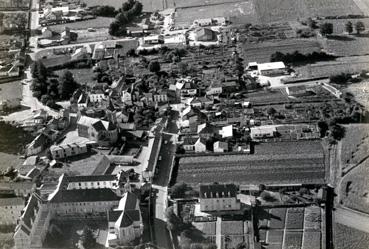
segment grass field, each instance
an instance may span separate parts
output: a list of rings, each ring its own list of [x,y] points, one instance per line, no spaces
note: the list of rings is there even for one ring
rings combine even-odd
[[[349,227],[340,224],[336,224],[335,227],[336,227],[335,231],[334,242],[335,249],[365,249],[369,248],[369,234]]]
[[[369,110],[369,101],[368,97],[369,87],[369,83],[368,81],[364,81],[362,82],[348,85],[346,89],[345,88],[345,92],[349,92],[354,95],[356,101],[365,107],[366,107],[367,110]]]
[[[343,73],[359,73],[363,70],[367,70],[369,67],[369,56],[361,56],[359,57],[346,57],[338,58],[334,61],[323,62],[319,62],[311,64],[305,66],[295,67],[294,70],[302,77],[322,77],[326,76],[328,77],[332,75]]]
[[[351,37],[350,35],[350,37],[342,39],[343,38],[333,39],[328,39],[326,45],[327,43],[327,47],[326,50],[331,53],[333,53],[338,56],[347,56],[368,55],[369,53],[369,37]]]
[[[0,85],[0,100],[4,100],[18,98],[22,98],[22,86],[20,81],[15,81],[7,83],[1,84]]]
[[[356,124],[354,125],[346,126],[346,132],[345,136],[341,142],[342,146],[341,153],[341,164],[343,169],[353,164],[354,165],[358,163],[366,157],[369,156],[369,125],[363,124]]]
[[[266,62],[270,62],[271,55],[276,52],[288,53],[292,53],[296,51],[303,53],[311,53],[315,51],[318,52],[322,49],[318,41],[314,40],[306,39],[288,39],[290,40],[285,40],[273,42],[264,42],[252,44],[246,43],[240,45],[242,53],[245,63],[251,62],[255,62],[261,63]]]
[[[94,74],[90,68],[84,68],[80,69],[67,69],[73,74],[74,78],[78,84],[83,85],[87,83],[87,85],[92,86],[94,85],[96,81],[93,79],[94,75]],[[58,70],[53,72],[57,74],[57,75],[61,75],[64,70]]]
[[[344,205],[350,208],[364,212],[368,212],[369,208],[369,160],[367,159],[354,169],[347,174],[342,180],[341,187],[341,199]]]

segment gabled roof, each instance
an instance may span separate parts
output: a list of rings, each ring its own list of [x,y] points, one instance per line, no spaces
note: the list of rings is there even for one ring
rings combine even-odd
[[[236,197],[237,193],[237,186],[233,184],[213,184],[209,185],[200,185],[200,198],[225,198]]]
[[[103,189],[83,189],[63,190],[59,190],[53,197],[50,201],[50,203],[63,203],[84,202],[98,202],[115,201],[119,201],[120,197],[115,194],[111,189],[105,188],[101,188]]]
[[[125,210],[127,211],[123,212],[123,216],[121,220],[120,227],[127,227],[131,225],[132,224],[136,221],[140,221],[140,214],[139,210]]]

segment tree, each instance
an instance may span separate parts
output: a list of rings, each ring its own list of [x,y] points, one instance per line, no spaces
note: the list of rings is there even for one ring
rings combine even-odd
[[[82,233],[81,238],[82,245],[86,248],[91,248],[96,245],[96,241],[93,234],[92,230],[87,226],[85,226]]]
[[[67,71],[64,71],[59,79],[59,87],[58,85],[59,97],[62,99],[68,99],[72,96],[73,92],[77,89],[77,84],[74,79],[73,75],[70,71],[66,70]]]
[[[329,128],[330,132],[332,138],[336,140],[340,140],[344,137],[345,133],[345,128],[343,126],[336,124],[335,125],[331,125]]]
[[[180,62],[177,64],[179,72],[183,75],[187,74],[188,70],[188,63],[184,62]]]
[[[150,72],[152,72],[156,73],[160,72],[161,66],[160,68],[160,63],[157,61],[151,61],[149,64],[149,68]]]
[[[270,107],[267,109],[267,113],[270,117],[271,116],[275,115],[277,111],[272,107]]]
[[[333,24],[331,23],[326,23],[328,22],[321,24],[320,27],[320,33],[324,36],[328,35],[333,33]]]
[[[49,97],[48,95],[43,95],[42,94],[41,99],[42,104],[46,105],[47,101],[48,103]]]
[[[31,70],[32,76],[34,79],[38,79],[40,81],[46,81],[47,77],[47,70],[42,61],[38,60],[32,64]]]
[[[316,29],[317,27],[317,22],[311,18],[309,17],[307,20],[307,25],[312,29]]]
[[[166,215],[167,221],[168,229],[177,232],[183,231],[185,227],[185,225],[181,219],[174,213],[174,206],[170,206],[172,207],[168,207],[165,212],[165,217]]]
[[[353,25],[351,21],[347,21],[349,22],[346,22],[345,27],[345,31],[350,34],[353,32]]]
[[[365,31],[365,26],[363,22],[362,21],[358,21],[357,23],[356,21],[355,27],[357,34],[359,34],[364,31]]]
[[[329,128],[327,122],[323,120],[319,120],[317,124],[320,132],[320,136],[323,137],[327,136],[326,135],[326,131],[327,132]]]
[[[172,186],[171,191],[171,197],[174,198],[184,198],[186,194],[186,192],[189,188],[186,183],[182,182],[178,183],[176,183],[176,184]]]

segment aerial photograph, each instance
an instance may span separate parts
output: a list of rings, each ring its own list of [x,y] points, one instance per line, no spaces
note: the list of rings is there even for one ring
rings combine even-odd
[[[0,0],[0,249],[369,249],[369,0]]]

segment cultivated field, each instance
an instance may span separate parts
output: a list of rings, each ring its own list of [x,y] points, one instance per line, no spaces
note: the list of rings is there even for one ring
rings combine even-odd
[[[305,53],[320,52],[321,50],[321,46],[318,41],[314,40],[304,39],[293,39],[289,40],[285,40],[273,42],[265,42],[252,44],[248,43],[240,44],[242,53],[245,63],[252,62],[256,62],[260,63],[265,62],[270,62],[271,55],[276,52],[288,53],[292,53],[298,51],[305,54]]]
[[[94,29],[103,28],[108,28],[110,24],[114,19],[115,18],[101,17],[96,17],[98,18],[75,22],[71,23],[54,25],[50,26],[50,29],[53,31],[60,32],[64,31],[65,27],[69,27],[72,30],[84,30],[88,28],[96,28]],[[94,31],[90,33],[94,34]]]
[[[197,7],[181,8],[177,9],[175,19],[175,25],[180,27],[185,26],[192,24],[193,20],[198,19],[204,18],[221,17],[227,17],[236,16],[241,19],[245,23],[257,23],[258,18],[255,10],[253,1],[248,0],[237,2],[203,6],[199,4]]]
[[[166,1],[160,0],[140,0],[140,1],[143,5],[143,11],[148,12],[152,12],[158,10],[162,10],[166,8],[172,8],[174,7],[173,0],[164,0]],[[104,0],[103,2],[100,0],[82,0],[88,5],[86,6],[90,7],[98,5],[109,5],[114,7],[117,9],[121,8],[123,3],[127,0],[116,1],[118,0]]]
[[[230,155],[219,157],[214,156],[186,157],[180,159],[177,177],[177,182],[186,182],[191,184],[221,182],[230,182],[242,184],[258,184],[263,183],[267,184],[290,183],[323,183],[325,178],[324,156],[321,147],[320,142],[308,141],[294,142],[272,143],[266,144],[266,151],[264,154],[262,149],[255,147],[260,152],[255,155]]]
[[[193,0],[189,1],[181,1],[177,0],[176,5],[178,14],[176,17],[176,25],[181,26],[190,24],[195,19],[222,16],[232,17],[236,16],[240,23],[264,23],[280,21],[294,21],[300,18],[304,18],[313,16],[335,16],[351,14],[361,14],[363,13],[353,0],[249,0],[236,2],[231,0],[228,0],[227,3],[217,4],[220,0],[210,2],[205,0],[197,2]],[[182,6],[186,8],[181,9]],[[189,6],[195,6],[190,8]]]
[[[349,56],[368,55],[369,53],[369,37],[354,37],[350,36],[345,38],[344,37],[340,37],[332,39],[331,38],[327,40],[326,45],[327,46],[326,50],[329,52],[334,54],[338,56]]]
[[[335,228],[334,245],[336,249],[367,249],[369,246],[369,234],[349,227],[339,224],[335,223]]]
[[[302,78],[309,77],[321,77],[333,75],[343,73],[359,73],[363,70],[367,70],[369,67],[369,56],[361,56],[359,57],[348,57],[338,58],[334,61],[322,62],[318,62],[313,64],[305,65],[307,66],[295,67],[294,69]]]

